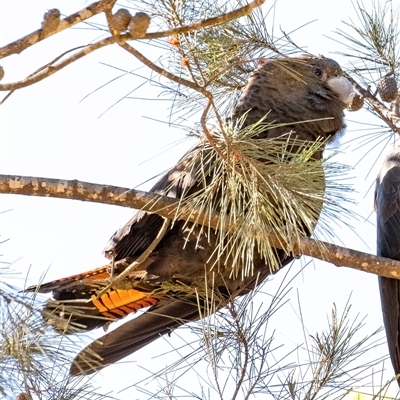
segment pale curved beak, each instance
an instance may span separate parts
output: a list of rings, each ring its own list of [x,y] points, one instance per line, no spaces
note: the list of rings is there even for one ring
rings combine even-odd
[[[343,76],[337,76],[330,78],[327,82],[329,87],[333,90],[338,94],[340,99],[348,106],[351,104],[356,94],[357,94],[349,80]]]

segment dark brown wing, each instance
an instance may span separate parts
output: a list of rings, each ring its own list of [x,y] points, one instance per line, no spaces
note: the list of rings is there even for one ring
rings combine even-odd
[[[122,318],[128,314],[142,308],[152,306],[158,303],[160,297],[152,295],[153,290],[158,289],[161,282],[171,279],[173,274],[184,282],[190,280],[191,275],[199,266],[204,264],[209,253],[202,255],[197,261],[202,264],[191,263],[194,268],[181,276],[176,272],[168,272],[168,263],[180,264],[179,250],[184,246],[183,240],[173,240],[177,237],[182,239],[182,235],[176,235],[180,230],[181,224],[177,223],[167,234],[163,244],[158,252],[160,260],[154,267],[159,275],[149,274],[144,271],[136,271],[129,279],[134,289],[122,291],[110,290],[97,300],[97,294],[109,284],[110,272],[112,268],[115,276],[124,271],[129,264],[145,251],[154,240],[163,224],[164,220],[156,214],[151,214],[138,210],[127,223],[114,233],[104,251],[107,257],[114,261],[110,264],[79,274],[60,279],[37,286],[27,287],[26,292],[52,293],[52,298],[46,304],[42,312],[45,319],[58,331],[62,333],[73,333],[77,330],[91,330],[105,325],[110,321]],[[197,184],[193,168],[188,168],[187,164],[194,154],[198,154],[196,145],[177,164],[161,178],[150,191],[175,198],[184,197],[186,193],[192,193],[196,190]],[[147,262],[151,263],[154,260],[150,257]],[[163,258],[169,261],[163,263]],[[140,268],[146,268],[145,264]]]
[[[141,211],[137,211],[128,222],[115,232],[107,244],[104,250],[106,257],[117,261],[127,257],[134,257],[140,255],[153,242],[161,228],[163,223],[163,218],[155,214],[151,214]],[[188,168],[188,164],[197,151],[201,144],[199,144],[194,147],[169,171],[157,182],[150,191],[151,192],[174,198],[183,198],[186,194],[194,192],[198,186],[197,178],[195,174],[195,166]]]
[[[153,241],[163,225],[163,218],[155,214],[149,214],[139,210],[127,223],[114,233],[103,252],[107,258],[117,261],[131,256],[134,257],[140,255]]]
[[[375,195],[375,206],[377,214],[377,255],[389,258],[400,260],[400,159],[398,149],[388,156],[383,165],[380,175],[377,180]],[[379,277],[380,288],[383,317],[391,360],[396,374],[400,374],[400,280]]]

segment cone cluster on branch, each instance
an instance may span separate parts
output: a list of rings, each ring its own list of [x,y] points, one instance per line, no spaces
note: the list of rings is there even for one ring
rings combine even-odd
[[[113,16],[113,26],[115,30],[119,33],[129,30],[129,32],[134,38],[138,38],[143,37],[146,33],[150,23],[151,17],[147,14],[142,12],[138,12],[133,17],[127,9],[119,9]]]
[[[145,35],[150,24],[150,18],[147,14],[142,12],[137,12],[131,19],[129,26],[129,31],[132,36],[136,38],[139,38],[144,36]]]
[[[348,104],[347,109],[349,111],[357,111],[361,109],[363,107],[364,103],[364,96],[361,95],[357,93],[354,93],[354,95],[350,103]]]
[[[45,35],[49,34],[57,30],[58,26],[60,22],[60,17],[61,15],[59,10],[57,9],[52,9],[50,10],[44,14],[42,24],[42,33]]]
[[[386,75],[379,80],[377,87],[378,92],[381,98],[384,102],[392,102],[396,99],[398,92],[398,88],[396,80],[394,76],[392,76]]]
[[[113,23],[114,29],[118,31],[119,32],[125,32],[128,28],[131,18],[132,17],[129,11],[125,9],[119,9],[113,16]]]

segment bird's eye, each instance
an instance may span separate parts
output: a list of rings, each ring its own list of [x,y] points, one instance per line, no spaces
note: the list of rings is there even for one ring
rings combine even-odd
[[[320,77],[322,74],[322,70],[320,68],[316,67],[313,68],[313,72],[316,76]]]

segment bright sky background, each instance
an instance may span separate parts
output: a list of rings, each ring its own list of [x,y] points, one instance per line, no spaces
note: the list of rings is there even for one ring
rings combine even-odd
[[[172,165],[192,145],[183,132],[148,118],[168,121],[168,102],[124,99],[107,111],[113,105],[141,83],[134,75],[126,75],[99,90],[102,85],[123,74],[111,66],[131,70],[141,67],[138,61],[116,46],[98,51],[66,68],[48,79],[13,94],[0,109],[1,117],[0,166],[3,174],[26,175],[79,180],[128,187],[135,187]],[[46,281],[81,272],[105,264],[102,249],[113,232],[132,215],[132,210],[111,206],[64,200],[1,195],[0,211],[12,210],[1,215],[1,241],[9,239],[2,247],[3,262],[13,262],[13,271],[21,274],[6,278],[7,282],[22,288],[28,270],[27,285],[35,284],[47,269]],[[298,295],[307,329],[311,335],[324,328],[334,302],[341,312],[351,294],[352,316],[366,316],[363,334],[367,336],[382,325],[377,277],[345,268],[338,268],[316,260],[294,282],[290,301],[273,321],[279,343],[286,343],[288,351],[304,341],[298,314]],[[341,140],[343,152],[336,160],[354,167],[350,174],[354,179],[356,210],[360,217],[350,222],[355,231],[345,227],[335,229],[338,244],[371,253],[375,252],[375,239],[372,186],[381,163],[383,146],[375,144],[356,150],[357,142],[346,143],[361,135],[359,125],[348,121],[348,131]],[[327,2],[311,0],[277,0],[275,26],[288,32],[310,21],[317,20],[291,36],[295,42],[314,53],[332,57],[344,65],[347,61],[332,52],[345,50],[343,46],[328,38],[337,27],[345,29],[341,21],[356,20],[350,0]],[[130,357],[131,363],[125,371],[119,366],[110,366],[95,377],[96,386],[101,386],[105,393],[112,390],[118,399],[147,399],[147,395],[133,388],[118,394],[120,390],[150,374],[137,364],[151,371],[158,370],[171,360],[169,356],[154,360],[154,356],[164,353],[181,343],[174,333],[171,338],[161,339]],[[99,38],[102,32],[79,27],[54,36],[22,53],[0,61],[6,73],[3,82],[13,82],[23,78],[65,51]],[[44,12],[51,8],[59,8],[63,15],[69,15],[90,3],[81,1],[43,0],[39,2],[24,0],[11,2],[3,0],[1,4],[1,46],[39,28]],[[159,92],[156,88],[147,85],[132,96],[155,98]],[[278,275],[263,289],[273,295],[284,273]],[[366,121],[370,119],[366,111],[347,115],[348,120]],[[156,56],[152,47],[142,45],[141,51],[155,61]],[[382,378],[384,382],[393,375],[389,360]],[[374,357],[387,353],[386,347],[381,346]],[[372,148],[372,152],[362,160],[363,153]],[[165,152],[176,140],[181,142]],[[272,2],[267,1],[265,7],[270,7]],[[143,67],[137,72],[145,73]]]

